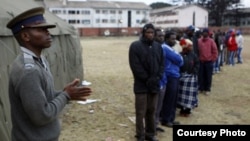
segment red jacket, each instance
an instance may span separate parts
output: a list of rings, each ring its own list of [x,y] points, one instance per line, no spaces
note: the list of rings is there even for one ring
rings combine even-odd
[[[203,37],[199,39],[198,42],[199,58],[200,61],[210,61],[214,62],[217,58],[218,56],[218,52],[216,44],[213,39],[209,38],[210,37],[204,38]]]
[[[232,34],[229,39],[228,42],[227,46],[228,44],[228,50],[231,51],[236,51],[237,49],[237,44],[235,36],[235,34]]]

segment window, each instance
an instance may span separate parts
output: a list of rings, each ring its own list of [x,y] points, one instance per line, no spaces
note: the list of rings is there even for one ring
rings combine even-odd
[[[82,20],[82,24],[86,24],[84,25],[90,24],[90,20]]]
[[[136,11],[136,14],[140,14],[140,11]]]
[[[137,24],[140,24],[140,20],[138,18],[136,21]]]
[[[80,12],[79,10],[70,10],[69,9],[68,14],[74,15],[78,14],[79,16]]]
[[[108,10],[102,10],[103,15],[104,14],[108,14]]]
[[[96,23],[100,23],[100,19],[96,19]]]
[[[116,19],[110,19],[110,23],[116,23]]]
[[[118,11],[119,14],[122,14],[122,11]]]
[[[102,23],[108,23],[108,19],[102,19]]]
[[[75,24],[76,22],[76,20],[69,20],[69,24]]]
[[[100,12],[100,10],[96,10],[96,14],[99,14]]]
[[[70,10],[69,9],[68,14],[72,14],[72,15],[76,14],[76,11],[72,10]]]
[[[69,19],[69,24],[79,24],[80,22],[80,20],[71,19],[70,21]]]
[[[80,12],[84,15],[90,15],[90,11],[88,10],[82,10],[82,12]]]
[[[61,14],[61,10],[52,10],[52,13],[55,14]]]
[[[110,10],[111,15],[112,14],[116,14],[116,11],[114,10]]]

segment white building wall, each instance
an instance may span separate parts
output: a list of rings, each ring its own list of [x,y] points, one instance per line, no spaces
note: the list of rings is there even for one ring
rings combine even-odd
[[[173,15],[166,15],[156,16],[150,17],[151,21],[151,22],[155,24],[155,26],[162,28],[182,27],[184,27],[194,24],[193,23],[193,14],[195,11],[195,26],[200,27],[207,27],[208,25],[208,12],[204,9],[194,5],[195,6],[191,6],[184,8],[178,8],[171,12],[175,12],[177,14]],[[156,23],[163,22],[165,21],[178,21],[176,22],[164,23],[158,24]]]
[[[181,27],[185,27],[189,25],[193,25],[193,14],[195,17],[195,21],[194,25],[197,27],[207,27],[208,25],[208,12],[205,10],[199,7],[195,6],[193,6],[183,9],[179,10],[179,26]]]
[[[141,27],[144,25],[140,22],[144,19],[148,19],[149,21],[149,10],[140,10],[120,9],[102,9],[82,8],[49,8],[50,12],[57,10],[59,12],[55,13],[57,16],[71,24],[76,28],[92,27],[101,28],[117,28],[115,27],[122,28],[127,28],[128,26],[128,16],[129,10],[131,13],[131,27]],[[69,11],[79,11],[79,14],[68,14]],[[82,11],[88,11],[91,13],[87,14],[83,14]],[[89,23],[85,23],[81,22],[84,20],[89,20]],[[70,20],[74,20],[78,22],[72,23],[70,23]],[[111,10],[115,11],[115,13],[110,13]],[[103,23],[103,20],[108,21],[105,23]],[[96,13],[96,10],[99,10],[99,13]],[[107,13],[103,13],[103,11],[107,11]],[[122,12],[120,14],[119,10],[120,11]],[[110,21],[114,20],[113,21],[113,22]],[[99,23],[98,21],[99,18]]]

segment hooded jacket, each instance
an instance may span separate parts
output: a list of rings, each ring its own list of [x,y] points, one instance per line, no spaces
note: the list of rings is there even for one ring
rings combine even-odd
[[[130,46],[129,51],[129,63],[134,79],[134,93],[136,94],[149,93],[159,93],[160,89],[160,80],[162,77],[164,70],[164,60],[163,53],[161,45],[155,41],[148,41],[143,35],[138,41],[134,41]],[[149,80],[150,82],[151,80],[155,80],[155,84],[149,84]]]

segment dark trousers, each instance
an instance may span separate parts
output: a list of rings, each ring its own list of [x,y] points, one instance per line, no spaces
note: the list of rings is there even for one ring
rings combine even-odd
[[[161,122],[164,123],[173,123],[175,119],[176,113],[177,99],[178,95],[179,83],[179,78],[173,77],[167,77],[167,83],[166,88],[165,95],[162,107],[161,114]]]
[[[212,61],[202,62],[200,60],[199,78],[198,76],[199,80],[199,90],[202,91],[211,91],[212,78],[213,72],[213,63]]]
[[[155,114],[155,120],[156,126],[155,124],[156,128],[158,124],[159,124],[161,116],[160,115],[164,99],[165,95],[166,86],[164,86],[160,91],[158,98],[157,106]]]
[[[155,136],[156,132],[155,121],[155,114],[156,106],[158,99],[158,94],[135,94],[135,101],[136,119],[136,136],[137,138],[141,138],[145,136]],[[145,121],[145,126],[144,124]]]

